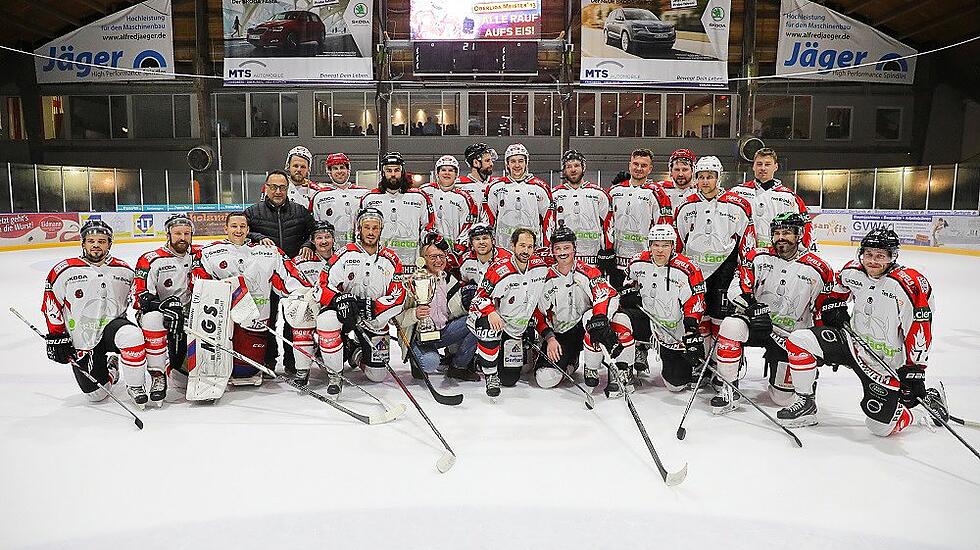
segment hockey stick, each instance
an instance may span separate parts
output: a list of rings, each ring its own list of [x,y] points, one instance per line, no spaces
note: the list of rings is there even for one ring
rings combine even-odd
[[[452,468],[456,461],[456,455],[444,438],[423,410],[412,394],[400,379],[390,365],[386,363],[385,367],[415,407],[445,448],[446,452],[437,460],[436,467],[440,473],[445,473]]]
[[[401,327],[396,327],[396,331],[399,341],[405,348],[413,370],[418,372],[436,402],[443,405],[455,406],[461,404],[463,400],[463,394],[453,395],[443,395],[436,390],[430,380],[429,374],[422,369],[421,365],[417,358],[411,345],[408,341]]]
[[[683,425],[702,386],[703,379],[708,370],[708,363],[714,352],[718,342],[716,337],[706,354],[705,358],[701,365],[701,372],[690,399],[683,413],[676,432],[677,439],[684,440],[686,436],[686,429]],[[656,325],[652,321],[650,325]]]
[[[687,463],[679,470],[675,472],[668,472],[661,461],[645,428],[633,404],[629,393],[626,389],[617,367],[605,348],[600,346],[600,350],[602,353],[610,375],[615,372],[617,382],[623,390],[624,397],[630,412],[664,482],[669,486],[674,486],[683,482],[687,474]]]
[[[297,347],[294,342],[280,335],[267,325],[265,325],[265,330],[272,334],[276,339],[285,345],[288,345],[296,351],[301,353],[308,357],[322,368],[338,376],[347,384],[354,387],[375,401],[387,411],[389,407],[377,397],[371,393],[362,386],[352,381],[346,377],[340,372],[333,372],[323,363],[321,359],[310,353],[306,350]]]
[[[306,387],[282,375],[278,375],[263,365],[240,353],[189,329],[185,329],[188,334],[202,340],[202,344],[216,348],[229,354],[233,357],[250,365],[262,372],[270,376],[275,380],[286,383],[301,392],[327,404],[365,424],[373,425],[390,422],[405,412],[405,406],[400,404],[391,409],[387,409],[384,413],[370,416],[358,413],[346,407],[323,395],[313,391]]]
[[[111,390],[111,386],[104,386],[97,381],[88,371],[80,367],[74,359],[70,359],[70,363],[72,367],[105,392],[115,402],[133,416],[135,425],[141,430],[144,428],[144,423],[133,411],[112,394]],[[45,338],[44,334],[36,327],[24,317],[14,308],[10,306],[9,311],[34,331],[37,335],[43,339]]]
[[[557,364],[552,361],[547,355],[545,351],[540,348],[536,342],[528,341],[528,344],[553,368],[559,371],[563,376],[567,380],[575,386],[580,391],[586,396],[585,406],[590,410],[594,410],[594,399],[590,392],[589,392],[579,384],[563,369],[559,368]]]
[[[798,447],[803,448],[802,442],[792,431],[778,423],[771,415],[764,410],[753,400],[740,391],[738,387],[721,376],[718,371],[706,363],[705,370],[710,370],[725,385],[731,389],[774,424],[791,437]],[[654,324],[654,328],[658,329],[658,339],[669,335],[673,340],[674,345],[681,343],[675,339],[658,325]]]
[[[896,380],[901,380],[896,370],[884,361],[870,346],[870,345],[858,336],[849,325],[845,324],[842,328],[849,335],[851,339],[857,342],[863,349],[870,356]],[[935,421],[939,423],[974,454],[980,460],[980,453],[960,436],[949,424],[949,423],[929,407],[925,403],[920,397],[916,396],[917,403],[923,407]]]

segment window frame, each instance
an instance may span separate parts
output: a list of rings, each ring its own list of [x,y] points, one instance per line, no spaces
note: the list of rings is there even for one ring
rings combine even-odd
[[[841,142],[846,142],[853,141],[854,111],[854,107],[846,105],[827,105],[825,108],[825,116],[824,141]],[[832,138],[827,136],[827,131],[829,127],[829,120],[830,122],[829,111],[832,109],[845,109],[849,112],[848,123],[848,133],[847,137],[841,138]]]
[[[877,142],[885,142],[894,143],[902,140],[904,125],[904,107],[899,106],[875,105],[874,134],[873,140]],[[878,112],[885,109],[898,111],[899,115],[899,121],[897,133],[897,137],[893,138],[880,138],[878,132]]]

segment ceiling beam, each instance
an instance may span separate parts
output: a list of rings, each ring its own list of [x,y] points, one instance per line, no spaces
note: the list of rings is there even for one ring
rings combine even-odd
[[[932,22],[926,25],[917,27],[915,30],[905,33],[897,38],[899,40],[903,40],[909,37],[914,36],[943,25],[954,20],[961,19],[978,11],[980,11],[980,3],[972,8],[967,10],[953,13]]]
[[[846,11],[844,15],[850,16],[864,7],[869,6],[877,2],[879,0],[866,0],[861,2],[858,2]]]
[[[46,0],[33,0],[30,4],[32,8],[40,11],[52,17],[60,20],[70,25],[74,28],[78,28],[82,26],[82,22],[80,20],[67,16],[58,9],[53,8],[48,4]]]
[[[93,0],[72,0],[75,2],[83,5],[103,15],[107,15],[108,12],[105,6],[100,2],[96,2]]]
[[[44,27],[15,15],[10,13],[6,13],[2,15],[4,22],[9,22],[27,32],[30,37],[40,37],[47,40],[53,36]]]
[[[881,26],[890,21],[916,11],[920,10],[925,6],[935,0],[922,0],[921,2],[917,2],[905,8],[893,12],[886,17],[874,21],[870,24],[876,28]]]

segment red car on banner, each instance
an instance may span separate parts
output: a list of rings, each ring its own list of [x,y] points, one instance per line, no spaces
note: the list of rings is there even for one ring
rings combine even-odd
[[[313,12],[305,11],[287,11],[275,15],[272,20],[265,22],[247,30],[247,41],[259,50],[266,48],[282,48],[290,50],[296,50],[302,45],[309,45],[316,44],[317,52],[321,51],[326,38],[325,27],[319,16]]]

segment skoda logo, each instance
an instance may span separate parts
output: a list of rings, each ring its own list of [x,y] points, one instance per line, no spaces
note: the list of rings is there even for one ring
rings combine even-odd
[[[367,6],[363,3],[357,3],[354,7],[354,15],[358,17],[365,17],[367,14]]]
[[[716,7],[711,10],[711,16],[714,21],[718,22],[722,21],[725,17],[725,10],[721,7]]]

